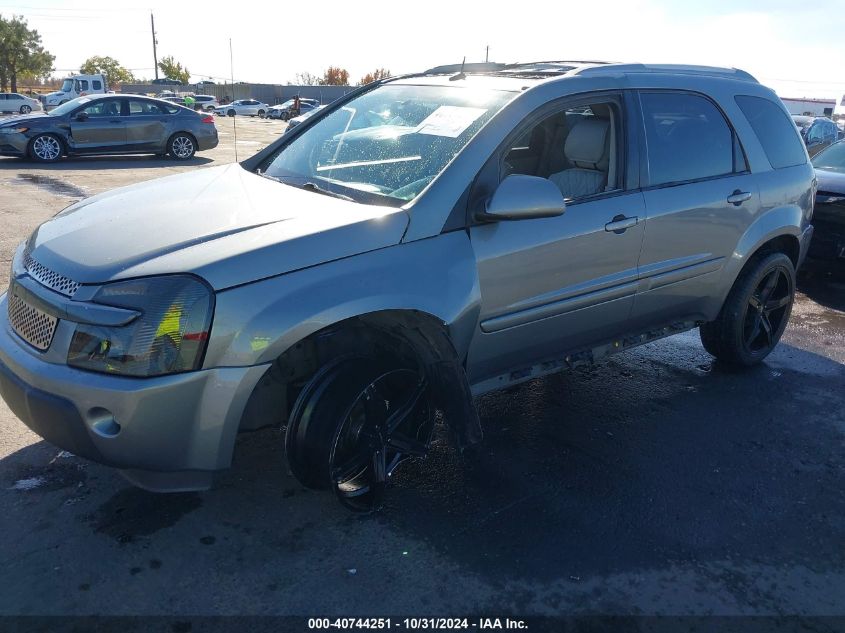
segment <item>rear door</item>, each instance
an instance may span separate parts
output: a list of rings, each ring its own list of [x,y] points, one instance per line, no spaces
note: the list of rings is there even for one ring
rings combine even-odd
[[[738,239],[760,208],[758,187],[748,169],[746,159],[735,132],[716,103],[702,94],[680,91],[641,91],[639,96],[645,142],[641,155],[646,168],[641,176],[648,217],[639,269],[640,283],[632,314],[632,326],[639,328],[667,324],[676,320],[703,319],[709,299],[720,291],[720,272],[730,257]]]
[[[126,142],[126,134],[125,117],[121,116],[122,98],[107,98],[94,101],[74,112],[70,117],[70,135],[74,149],[79,152],[114,151],[121,151]],[[80,113],[84,113],[87,117],[83,121],[78,118]]]
[[[128,101],[128,114],[125,118],[126,124],[126,142],[129,149],[147,150],[163,148],[168,120],[169,115],[162,106],[154,102],[142,99],[130,99]]]

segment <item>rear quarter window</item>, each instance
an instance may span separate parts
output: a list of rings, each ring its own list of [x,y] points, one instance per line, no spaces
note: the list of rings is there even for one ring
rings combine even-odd
[[[806,152],[794,124],[780,106],[769,100],[761,97],[738,95],[735,100],[754,131],[772,167],[778,169],[805,164],[807,160]]]

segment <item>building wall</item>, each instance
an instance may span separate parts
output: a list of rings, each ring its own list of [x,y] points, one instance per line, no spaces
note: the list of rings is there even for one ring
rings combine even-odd
[[[832,116],[836,104],[836,100],[818,99],[803,99],[783,98],[781,99],[791,114],[818,116]]]
[[[170,90],[178,94],[187,93],[214,95],[219,100],[227,97],[229,101],[249,98],[254,99],[273,105],[281,103],[298,95],[302,98],[319,99],[322,105],[329,103],[356,88],[349,86],[306,86],[263,84],[236,84],[224,83],[212,85],[195,85],[169,86],[146,84],[122,84],[121,93],[157,94],[165,90]]]

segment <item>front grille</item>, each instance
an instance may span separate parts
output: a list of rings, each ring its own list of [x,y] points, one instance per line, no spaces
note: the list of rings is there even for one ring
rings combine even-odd
[[[80,284],[47,268],[36,261],[26,252],[24,259],[24,265],[26,270],[30,276],[43,285],[68,297],[72,297],[78,289]]]
[[[31,306],[16,295],[10,294],[8,298],[8,316],[11,326],[22,339],[40,351],[44,351],[49,348],[58,323],[58,319]]]

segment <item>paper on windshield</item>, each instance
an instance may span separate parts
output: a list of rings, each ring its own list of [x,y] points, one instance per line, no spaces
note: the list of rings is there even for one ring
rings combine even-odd
[[[420,123],[415,131],[419,134],[423,134],[455,138],[459,136],[474,122],[485,113],[487,109],[479,108],[443,105],[439,107]]]

